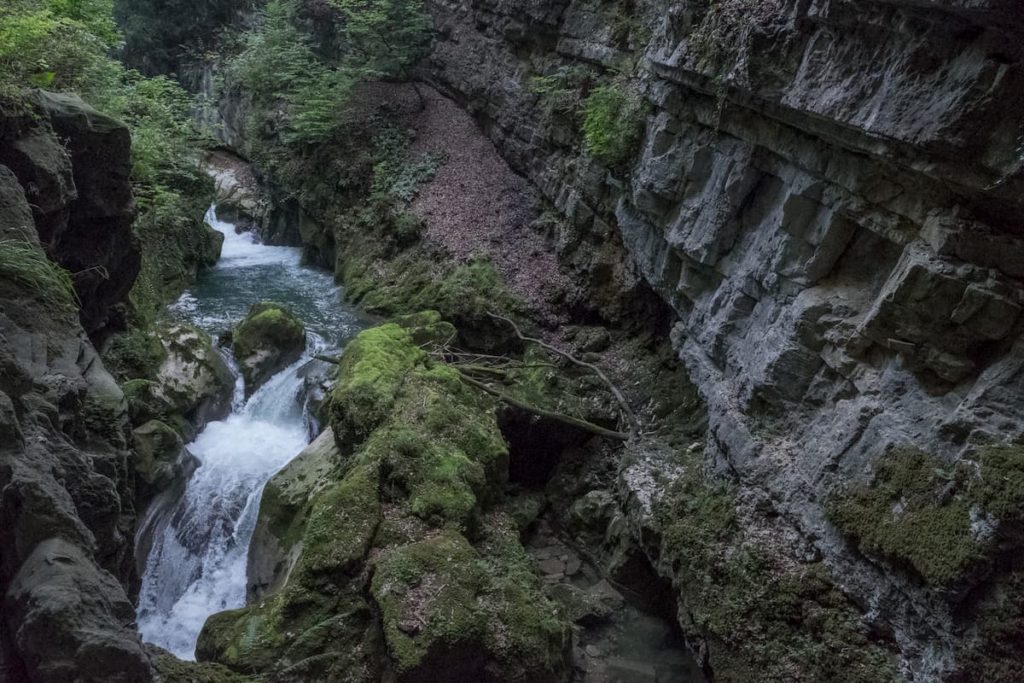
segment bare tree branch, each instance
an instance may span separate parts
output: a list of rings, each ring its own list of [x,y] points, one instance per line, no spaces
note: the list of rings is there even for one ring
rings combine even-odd
[[[626,441],[630,438],[630,434],[607,429],[596,424],[554,411],[550,411],[524,402],[497,390],[484,383],[472,378],[460,371],[459,374],[462,380],[469,384],[494,397],[500,401],[509,405],[542,417],[560,422],[590,433],[603,437]]]
[[[590,370],[598,376],[614,395],[622,410],[629,424],[632,434],[639,433],[639,423],[623,393],[605,374],[599,367],[594,364],[581,360],[573,355],[536,338],[525,336],[515,322],[509,318],[488,312],[489,317],[503,321],[510,325],[519,339],[525,342],[534,343],[548,351],[564,358],[576,365]]]

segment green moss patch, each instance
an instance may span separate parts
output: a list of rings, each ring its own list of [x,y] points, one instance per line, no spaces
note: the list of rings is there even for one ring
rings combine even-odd
[[[950,466],[920,451],[904,450],[889,453],[881,460],[870,483],[840,494],[831,501],[828,508],[830,517],[843,533],[853,539],[864,552],[884,558],[912,571],[932,586],[947,587],[967,577],[975,567],[989,556],[999,535],[999,528],[1009,522],[1021,521],[1024,502],[1024,448],[1012,446],[982,448],[975,461],[962,461],[955,466]]]
[[[179,170],[163,178],[172,189],[159,189],[142,201],[143,208],[133,226],[141,248],[141,269],[130,294],[135,326],[144,328],[152,324],[159,316],[164,305],[176,299],[184,289],[194,282],[198,272],[203,268],[214,266],[219,256],[224,237],[209,227],[204,220],[204,215],[215,194],[213,181],[206,174],[196,170]]]
[[[637,154],[645,126],[648,107],[638,94],[622,83],[611,83],[593,89],[585,101],[583,127],[584,139],[587,151],[610,168],[622,169]]]
[[[526,308],[507,288],[503,279],[488,259],[481,257],[453,267],[443,256],[431,253],[422,247],[413,247],[393,256],[384,257],[371,251],[351,250],[346,253],[339,275],[350,299],[372,313],[389,316],[407,314],[426,309],[439,311],[443,318],[454,324],[459,333],[458,342],[468,348],[487,350],[506,350],[515,346],[508,326],[490,317],[488,311],[519,316]]]
[[[246,317],[233,331],[232,342],[236,357],[245,358],[264,349],[280,349],[304,346],[305,330],[301,321],[289,310],[282,305],[271,302],[261,302],[253,306]]]
[[[487,518],[485,537],[479,551],[453,530],[398,549],[377,564],[371,591],[383,613],[388,650],[400,678],[411,675],[410,680],[425,680],[424,674],[451,661],[465,667],[468,676],[479,669],[482,656],[497,659],[503,681],[553,681],[562,679],[567,667],[568,628],[557,607],[542,594],[539,580],[519,542],[514,526],[506,516]]]
[[[471,528],[482,505],[499,497],[507,468],[507,450],[497,426],[493,404],[463,383],[453,369],[439,365],[412,372],[395,404],[392,419],[369,440],[361,457],[382,462],[386,473],[386,485],[394,497],[404,499],[411,513],[438,527],[450,523],[464,529]]]
[[[352,453],[389,414],[399,389],[412,369],[426,360],[426,353],[413,343],[410,331],[395,323],[390,323],[363,331],[347,346],[339,366],[337,378],[330,395],[329,409],[330,419],[341,452]]]
[[[897,679],[891,651],[873,639],[861,623],[855,606],[832,584],[827,569],[819,563],[791,566],[776,563],[769,549],[756,540],[746,540],[741,532],[734,493],[729,485],[705,478],[693,463],[675,483],[671,495],[656,507],[665,529],[663,551],[676,569],[676,583],[682,611],[693,621],[689,626],[703,635],[709,644],[711,666],[721,680],[760,681],[822,680],[870,683]]]

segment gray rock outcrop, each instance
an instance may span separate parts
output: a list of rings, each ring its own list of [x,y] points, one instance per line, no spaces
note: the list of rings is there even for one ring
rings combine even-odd
[[[130,136],[127,126],[93,109],[76,96],[39,91],[34,97],[33,112],[6,117],[0,137],[0,162],[12,171],[25,191],[41,244],[52,259],[71,272],[81,307],[80,316],[83,327],[93,340],[101,340],[109,330],[124,328],[124,304],[141,264],[140,250],[132,228],[135,208],[129,180],[131,171]]]
[[[886,562],[863,555],[828,522],[826,501],[853,482],[864,482],[891,446],[914,446],[950,464],[984,444],[1024,438],[1022,319],[1024,285],[1019,217],[1024,213],[1021,138],[1024,127],[1024,71],[1020,10],[1010,1],[859,2],[812,0],[634,2],[602,7],[587,1],[532,2],[435,0],[429,4],[440,34],[423,74],[476,114],[504,157],[535,184],[565,219],[555,238],[562,259],[597,291],[605,317],[621,317],[635,283],[603,276],[624,262],[668,304],[675,318],[673,341],[709,409],[707,462],[736,482],[742,495],[771,511],[771,534],[801,541],[779,544],[821,557],[878,629],[895,634],[905,671],[929,681],[955,672],[961,636],[972,627],[961,611],[964,595],[938,592]],[[641,142],[626,172],[611,171],[586,152],[576,128],[550,113],[530,79],[559,73],[560,68],[575,68],[640,92],[650,107]],[[973,605],[1001,592],[999,574],[968,577]],[[628,478],[622,497],[647,500],[658,491],[633,491],[628,482],[651,482],[662,463]],[[633,515],[648,532],[658,531],[649,504]]]
[[[134,611],[127,592],[137,584],[132,551],[134,479],[130,464],[125,396],[104,366],[81,326],[68,279],[48,260],[38,237],[50,226],[39,202],[68,199],[67,173],[50,174],[50,170],[71,168],[60,144],[43,118],[19,151],[9,139],[0,140],[0,157],[20,159],[20,176],[0,165],[0,223],[6,227],[0,255],[0,547],[0,591],[3,595],[3,622],[0,626],[0,669],[10,681],[149,681],[153,675],[134,625]],[[60,221],[63,243],[72,243],[82,223]],[[94,296],[95,311],[100,311],[110,289],[81,289],[80,296]],[[131,239],[119,242],[126,264],[138,256]],[[130,196],[126,175],[111,196]],[[21,185],[19,176],[55,185]],[[30,199],[36,208],[35,220],[28,223]],[[115,170],[107,180],[114,184],[120,177]],[[102,164],[90,172],[102,176]]]

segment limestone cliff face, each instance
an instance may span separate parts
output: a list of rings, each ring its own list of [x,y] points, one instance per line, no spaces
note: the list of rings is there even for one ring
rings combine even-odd
[[[862,554],[826,520],[826,502],[839,488],[865,480],[891,446],[915,446],[948,462],[970,455],[980,443],[1013,441],[1024,435],[1024,320],[1024,236],[1020,219],[1024,212],[1024,15],[1014,0],[743,0],[660,2],[433,0],[430,4],[439,34],[425,73],[478,116],[504,157],[539,188],[566,219],[556,239],[563,258],[599,289],[616,286],[601,275],[615,259],[628,260],[677,315],[672,339],[709,409],[708,458],[750,494],[765,499],[781,526],[797,531],[880,629],[895,634],[906,670],[928,681],[954,670],[956,642],[970,627],[958,611],[969,592],[972,605],[993,591],[983,575],[968,577],[954,595],[930,589],[904,571]],[[642,141],[626,170],[610,171],[585,152],[578,132],[550,115],[530,79],[576,65],[640,91],[650,106]]]
[[[82,324],[97,332],[109,316],[109,307],[130,288],[138,266],[138,250],[131,236],[132,194],[128,179],[128,130],[71,97],[42,95],[33,112],[18,117],[0,116],[0,527],[0,613],[0,681],[146,681],[152,678],[151,666],[134,627],[135,611],[125,588],[136,584],[132,555],[134,476],[130,462],[125,395],[104,367]],[[77,271],[76,264],[96,266],[96,275],[74,280],[83,307],[81,320],[69,286],[50,265],[47,255]]]

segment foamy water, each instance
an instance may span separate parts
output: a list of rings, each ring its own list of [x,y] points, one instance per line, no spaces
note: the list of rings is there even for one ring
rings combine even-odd
[[[152,544],[144,572],[138,611],[139,628],[144,640],[160,646],[185,659],[194,659],[196,640],[207,618],[216,612],[245,605],[247,552],[257,517],[261,493],[266,482],[307,445],[307,434],[300,395],[304,382],[299,372],[313,354],[337,350],[362,326],[360,318],[342,303],[342,299],[329,274],[300,266],[299,249],[261,245],[249,234],[236,234],[231,226],[216,220],[212,207],[206,220],[226,236],[221,258],[171,310],[215,334],[241,319],[252,303],[269,299],[289,305],[307,325],[309,343],[304,358],[274,376],[245,403],[240,380],[237,381],[234,410],[225,420],[208,424],[188,448],[200,462],[179,500],[168,506],[152,506],[150,513],[160,518],[142,520],[139,529],[152,529]]]

